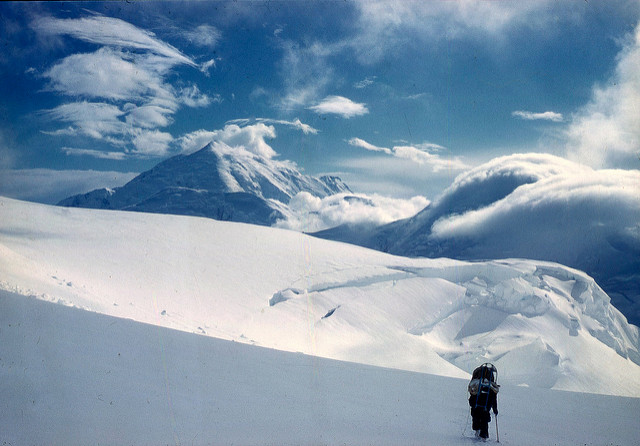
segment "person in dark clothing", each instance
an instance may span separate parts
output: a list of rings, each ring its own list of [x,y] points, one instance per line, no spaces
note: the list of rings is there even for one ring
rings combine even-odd
[[[472,425],[473,430],[476,431],[476,436],[483,439],[488,439],[489,435],[488,430],[488,425],[491,420],[490,410],[493,410],[494,415],[498,416],[497,399],[497,395],[499,387],[495,382],[495,375],[497,372],[494,366],[490,364],[484,364],[475,370],[472,376],[472,380],[469,386],[470,391],[469,404],[471,408]]]

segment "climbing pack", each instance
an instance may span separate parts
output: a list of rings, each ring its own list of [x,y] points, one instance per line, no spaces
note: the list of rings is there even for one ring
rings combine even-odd
[[[485,363],[475,369],[472,375],[472,378],[468,386],[468,390],[471,395],[476,397],[474,407],[483,407],[486,409],[489,402],[489,395],[491,391],[497,394],[500,386],[497,383],[497,370],[493,364],[489,363]]]

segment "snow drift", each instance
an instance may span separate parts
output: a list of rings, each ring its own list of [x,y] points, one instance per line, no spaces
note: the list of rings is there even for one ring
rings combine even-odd
[[[480,362],[493,361],[501,371],[501,381],[507,384],[633,396],[640,396],[639,334],[611,304],[607,295],[587,274],[555,264],[521,260],[508,260],[473,263],[443,259],[410,259],[316,238],[291,231],[191,217],[63,208],[25,203],[3,198],[0,203],[4,218],[0,221],[0,287],[5,290],[108,315],[209,336],[284,350],[368,364],[454,377],[465,377]]]

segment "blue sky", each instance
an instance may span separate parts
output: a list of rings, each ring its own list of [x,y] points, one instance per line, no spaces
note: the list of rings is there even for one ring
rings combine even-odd
[[[200,148],[211,138],[231,139],[267,156],[293,161],[308,174],[338,174],[357,192],[407,198],[419,195],[432,200],[462,172],[496,157],[513,153],[546,152],[597,168],[639,169],[640,146],[640,27],[640,1],[550,1],[531,2],[492,1],[430,2],[352,1],[294,2],[156,2],[0,3],[0,170],[0,193],[46,202],[98,186],[117,185],[168,157]]]

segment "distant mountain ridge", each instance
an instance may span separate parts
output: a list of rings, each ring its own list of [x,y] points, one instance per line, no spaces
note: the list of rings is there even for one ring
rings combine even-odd
[[[143,172],[124,186],[112,189],[100,189],[67,198],[59,202],[58,206],[137,211],[144,212],[199,216],[220,220],[242,222],[269,226],[285,216],[287,202],[299,192],[308,192],[320,198],[343,192],[351,192],[349,188],[340,178],[333,176],[314,177],[302,174],[293,163],[265,158],[239,147],[231,147],[221,142],[213,142],[198,151],[188,155],[177,155],[162,162],[150,170]]]

